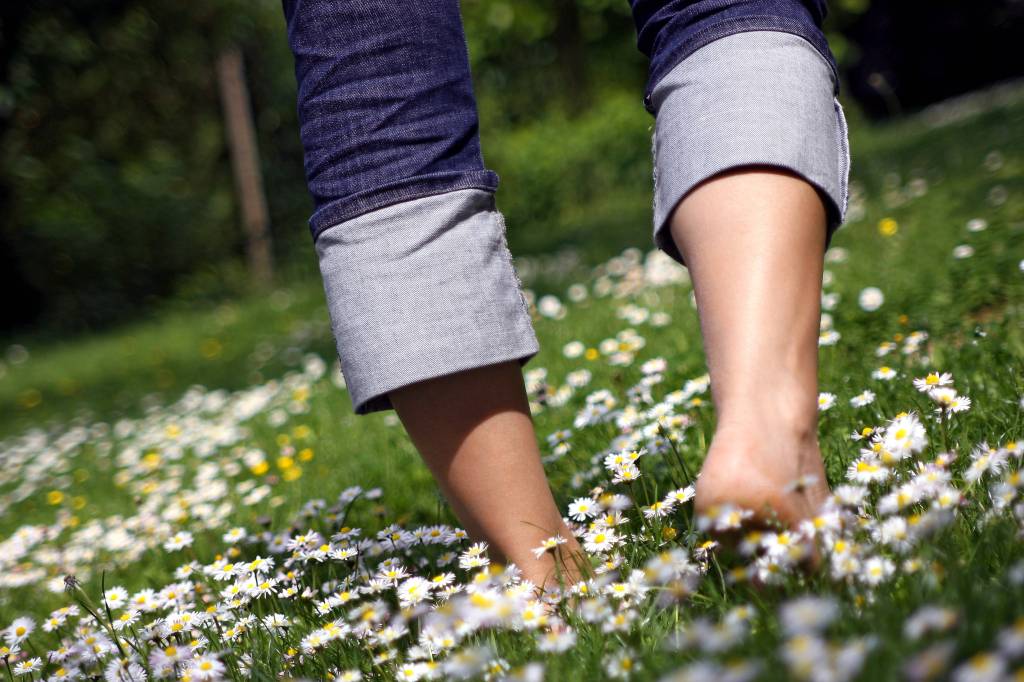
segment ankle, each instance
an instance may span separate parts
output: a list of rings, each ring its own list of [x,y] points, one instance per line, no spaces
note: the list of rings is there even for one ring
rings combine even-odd
[[[732,400],[717,406],[717,421],[715,435],[724,434],[739,437],[745,434],[753,438],[763,439],[767,435],[802,444],[816,444],[818,429],[817,393],[806,391],[783,391],[773,389],[767,392],[763,387],[756,393],[752,392],[744,394],[759,396],[753,400]]]
[[[727,417],[719,420],[716,427],[713,441],[726,441],[734,445],[747,443],[753,448],[768,441],[779,441],[793,445],[799,448],[816,448],[818,444],[818,424],[816,409],[812,418],[805,415],[786,415],[778,413],[755,412],[751,410],[733,412]]]

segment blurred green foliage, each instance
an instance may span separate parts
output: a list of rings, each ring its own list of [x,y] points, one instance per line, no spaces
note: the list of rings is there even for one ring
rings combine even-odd
[[[243,250],[214,70],[217,53],[228,44],[240,45],[245,55],[277,259],[316,271],[306,223],[311,205],[305,186],[295,110],[295,82],[280,3],[272,0],[213,0],[195,5],[147,0],[43,2],[0,9],[3,42],[0,51],[0,189],[3,202],[0,239],[8,285],[23,290],[21,320],[62,332],[93,327],[139,315],[170,295],[184,295],[190,302],[231,298],[247,287],[240,266]],[[463,0],[462,5],[480,113],[485,163],[500,174],[499,206],[507,215],[511,246],[516,254],[538,253],[571,243],[583,246],[623,219],[644,225],[650,218],[650,126],[653,120],[640,103],[647,59],[636,49],[635,32],[627,0]],[[828,18],[836,26],[863,9],[868,0],[836,0]],[[848,49],[844,41],[830,33],[837,55]],[[607,255],[623,245],[609,242],[598,255]],[[16,315],[0,324],[9,328]]]
[[[89,2],[54,3],[20,17],[16,47],[7,64],[6,100],[11,103],[3,131],[0,173],[8,195],[2,229],[4,242],[12,249],[27,284],[43,293],[45,322],[63,327],[100,323],[125,316],[173,291],[184,275],[241,253],[240,231],[236,222],[231,171],[224,138],[214,65],[218,51],[229,42],[241,42],[255,55],[250,75],[269,181],[289,190],[270,199],[280,223],[293,223],[306,209],[299,147],[294,126],[294,88],[278,5],[223,0],[198,6],[150,2],[105,3]],[[283,165],[291,167],[283,176],[273,170]]]

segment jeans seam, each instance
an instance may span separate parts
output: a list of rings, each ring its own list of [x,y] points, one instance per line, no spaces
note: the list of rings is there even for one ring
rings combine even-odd
[[[500,235],[501,247],[506,267],[511,273],[516,283],[517,291],[520,301],[521,307],[526,319],[530,319],[529,305],[523,291],[523,285],[515,268],[510,250],[507,244],[507,229],[503,213],[496,208],[494,208],[500,227]]]
[[[839,178],[842,183],[843,193],[843,199],[839,221],[839,225],[843,224],[848,209],[849,195],[849,175],[851,163],[850,152],[848,141],[848,128],[842,106],[837,97],[833,97],[838,121],[838,129],[839,143],[842,153],[840,156],[840,171]]]

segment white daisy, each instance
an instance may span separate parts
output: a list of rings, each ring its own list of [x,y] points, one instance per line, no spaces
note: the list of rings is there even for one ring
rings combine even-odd
[[[850,405],[857,408],[863,407],[874,402],[876,395],[872,390],[865,390],[864,391],[850,399]]]

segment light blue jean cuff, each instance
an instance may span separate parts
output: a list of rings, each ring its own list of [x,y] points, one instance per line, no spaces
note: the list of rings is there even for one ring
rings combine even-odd
[[[655,87],[652,97],[656,117],[652,145],[654,165],[654,244],[681,263],[685,263],[671,236],[668,222],[675,207],[696,184],[730,167],[749,164],[773,164],[796,172],[823,193],[827,215],[826,250],[836,229],[844,222],[847,210],[850,158],[847,126],[842,106],[834,95],[835,75],[818,50],[807,40],[789,32],[758,30],[727,35],[703,46],[674,67]]]
[[[393,409],[388,392],[409,384],[465,370],[517,359],[522,366],[540,351],[526,301],[507,246],[504,217],[495,207],[494,193],[480,189],[461,189],[394,204],[355,217],[322,231],[315,242],[334,336],[343,374],[356,415]]]

